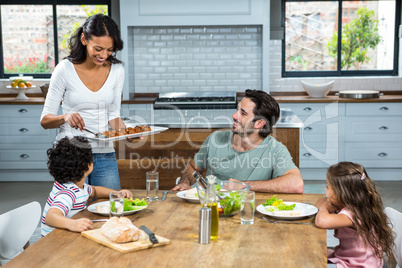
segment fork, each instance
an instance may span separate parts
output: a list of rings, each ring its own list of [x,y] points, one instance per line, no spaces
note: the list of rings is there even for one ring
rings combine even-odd
[[[306,225],[310,225],[310,223],[298,222],[290,221],[282,220],[272,221],[265,217],[263,217],[263,219],[270,223],[281,223],[296,224]]]
[[[169,189],[168,191],[164,191],[163,196],[161,199],[161,201],[164,201],[166,199],[167,195],[170,191]]]

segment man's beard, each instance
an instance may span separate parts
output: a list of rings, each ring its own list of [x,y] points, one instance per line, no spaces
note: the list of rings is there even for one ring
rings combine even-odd
[[[233,126],[232,125],[232,130],[233,134],[238,135],[241,137],[246,137],[252,134],[253,132],[254,134],[255,129],[253,128],[249,129],[251,128],[244,129],[243,127],[241,130],[235,130]]]

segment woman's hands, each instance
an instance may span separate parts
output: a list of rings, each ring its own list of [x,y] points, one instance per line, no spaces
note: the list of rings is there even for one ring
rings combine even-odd
[[[85,125],[84,121],[80,115],[79,113],[66,113],[68,114],[64,114],[64,121],[69,124],[72,128],[78,129],[79,128],[82,132],[85,128]]]

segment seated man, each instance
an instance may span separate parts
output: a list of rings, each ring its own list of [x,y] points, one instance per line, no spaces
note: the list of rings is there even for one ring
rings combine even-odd
[[[240,181],[249,184],[252,191],[283,193],[303,193],[304,185],[300,172],[293,162],[289,152],[285,146],[270,135],[273,125],[278,121],[280,114],[280,109],[278,104],[270,95],[263,91],[247,89],[245,96],[238,105],[238,109],[232,116],[234,122],[231,131],[216,131],[207,138],[198,152],[182,174],[182,178],[172,190],[185,190],[195,183],[193,175],[194,170],[201,173],[207,168],[207,175],[213,174],[220,180]]]

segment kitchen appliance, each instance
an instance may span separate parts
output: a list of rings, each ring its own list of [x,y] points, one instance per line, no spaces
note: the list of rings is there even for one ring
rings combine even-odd
[[[236,109],[237,105],[237,101],[236,92],[170,92],[168,93],[160,93],[159,98],[155,101],[154,105],[154,109],[220,109]]]
[[[339,98],[364,99],[379,98],[379,97],[384,94],[378,91],[374,90],[348,90],[346,91],[338,91],[340,92],[335,94],[339,96]]]

